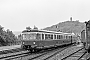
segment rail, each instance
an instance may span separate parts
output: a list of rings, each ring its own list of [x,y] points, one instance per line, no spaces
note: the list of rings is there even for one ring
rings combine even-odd
[[[72,46],[68,46],[66,47],[62,47],[50,49],[36,53],[31,53],[28,51],[23,51],[21,50],[17,52],[13,52],[12,50],[12,53],[7,54],[3,54],[3,56],[0,55],[0,60],[2,59],[7,60],[13,60],[14,59],[19,60],[23,59],[21,60],[52,60],[56,59],[59,60],[57,59],[62,60],[70,60],[74,59],[74,58],[78,60],[82,59],[82,58],[86,53],[86,52],[83,47]],[[80,56],[77,55],[78,53],[79,55]]]

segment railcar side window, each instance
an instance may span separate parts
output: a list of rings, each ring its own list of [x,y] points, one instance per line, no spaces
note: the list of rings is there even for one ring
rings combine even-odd
[[[41,34],[37,33],[36,38],[37,39],[39,39],[40,41],[41,37]]]
[[[69,39],[69,36],[67,36],[67,39]]]
[[[57,39],[59,39],[59,35],[57,35]]]
[[[51,35],[51,39],[53,39],[53,35]]]
[[[63,39],[63,35],[61,35],[61,39]]]
[[[69,39],[71,39],[71,36],[69,36]]]
[[[48,35],[46,33],[45,35],[45,39],[48,39]]]
[[[63,35],[63,39],[66,39],[65,36],[66,35]]]
[[[54,35],[54,39],[56,39],[56,35]]]
[[[60,34],[59,36],[59,40],[61,38]]]
[[[45,39],[53,39],[53,35],[47,34],[45,34]]]
[[[42,34],[42,39],[44,39],[44,34]]]
[[[62,37],[64,36],[60,35],[60,39],[64,38]]]
[[[62,39],[64,39],[64,35],[62,35]]]
[[[66,39],[66,36],[64,34],[64,39]]]
[[[49,33],[48,35],[48,39],[51,39],[51,37]]]
[[[68,36],[66,36],[66,39],[68,39]]]

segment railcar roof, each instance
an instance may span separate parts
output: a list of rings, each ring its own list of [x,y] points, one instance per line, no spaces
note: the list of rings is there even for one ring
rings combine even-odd
[[[31,32],[35,32],[46,33],[51,33],[60,34],[71,35],[75,35],[71,33],[66,33],[53,31],[45,30],[41,30],[35,29],[31,29],[29,30],[25,30],[21,32],[24,33]]]
[[[22,31],[22,33],[29,32],[37,32],[48,33],[59,33],[59,34],[64,32],[59,32],[46,30],[41,30],[33,29],[29,29],[31,30],[26,30]]]

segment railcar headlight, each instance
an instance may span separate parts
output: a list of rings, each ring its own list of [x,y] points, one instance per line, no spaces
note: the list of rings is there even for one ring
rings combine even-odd
[[[32,43],[35,44],[35,42]]]
[[[24,42],[21,43],[24,44]]]

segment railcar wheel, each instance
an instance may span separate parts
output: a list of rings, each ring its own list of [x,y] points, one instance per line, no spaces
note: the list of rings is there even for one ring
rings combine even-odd
[[[28,50],[32,53],[33,50]]]
[[[34,53],[35,51],[36,50],[33,49],[29,50],[31,53]]]
[[[21,45],[21,48],[25,50],[26,50],[26,46],[25,45]]]
[[[90,45],[87,50],[88,53],[90,53]]]

